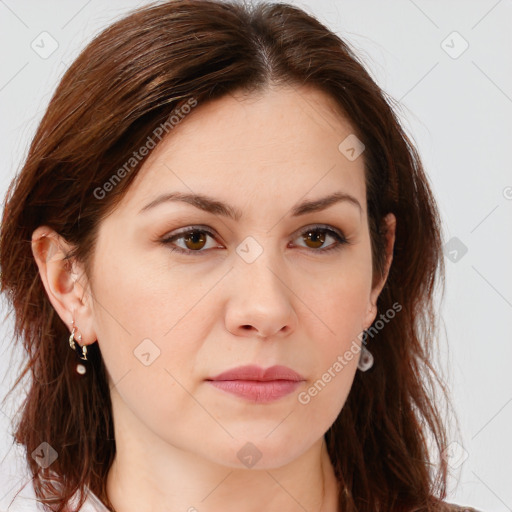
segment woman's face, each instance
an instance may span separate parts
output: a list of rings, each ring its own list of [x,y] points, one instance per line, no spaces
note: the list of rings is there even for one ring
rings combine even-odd
[[[334,363],[353,347],[360,346],[359,334],[375,319],[375,303],[383,282],[372,290],[372,267],[364,175],[364,153],[358,158],[350,124],[335,114],[329,99],[316,89],[270,89],[260,96],[231,95],[194,109],[151,154],[117,209],[101,223],[89,281],[91,295],[89,320],[77,318],[78,327],[94,331],[108,371],[115,421],[154,447],[156,440],[233,468],[246,466],[245,452],[260,458],[258,468],[278,466],[293,460],[322,438],[341,411],[353,382],[359,353],[340,367]],[[288,366],[304,379],[294,384],[213,384],[208,379],[241,365]],[[200,201],[164,200],[169,194],[209,197]],[[321,201],[334,193],[346,198],[323,205]],[[235,394],[225,389],[245,389],[246,395]],[[320,380],[316,393],[310,389]]]

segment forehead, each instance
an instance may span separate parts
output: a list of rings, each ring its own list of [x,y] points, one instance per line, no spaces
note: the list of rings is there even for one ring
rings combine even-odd
[[[125,208],[142,208],[149,198],[158,193],[176,190],[209,194],[243,204],[245,197],[252,197],[262,204],[284,194],[294,203],[304,196],[312,197],[332,192],[334,187],[358,197],[363,206],[365,202],[364,162],[362,157],[351,161],[340,150],[340,144],[354,132],[352,125],[342,114],[332,98],[314,88],[287,87],[269,88],[254,94],[239,92],[194,107],[153,150],[139,172],[122,202]]]

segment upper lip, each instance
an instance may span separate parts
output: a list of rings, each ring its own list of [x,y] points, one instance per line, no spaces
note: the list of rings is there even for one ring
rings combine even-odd
[[[301,381],[306,379],[290,368],[280,365],[272,366],[266,369],[255,365],[247,365],[231,369],[205,380],[240,380],[263,381],[285,380],[292,381]]]

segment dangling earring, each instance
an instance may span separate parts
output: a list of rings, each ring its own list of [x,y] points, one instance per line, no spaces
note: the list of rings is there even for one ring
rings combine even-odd
[[[360,358],[358,364],[358,369],[363,372],[364,372],[368,370],[372,367],[374,362],[374,358],[370,351],[363,346],[362,345]]]
[[[367,333],[365,329],[363,336],[361,347],[361,353],[360,358],[358,364],[358,369],[363,372],[367,371],[373,366],[374,362],[374,358],[370,351],[364,346],[367,342]]]
[[[82,360],[87,361],[87,345],[80,346],[81,352],[77,352],[77,349],[75,341],[74,336],[76,329],[74,325],[74,319],[72,325],[72,331],[69,338],[69,344],[71,348],[75,351]],[[85,364],[78,363],[76,367],[76,372],[82,375],[85,374],[87,370]],[[81,334],[79,334],[76,341],[80,342],[82,338]]]

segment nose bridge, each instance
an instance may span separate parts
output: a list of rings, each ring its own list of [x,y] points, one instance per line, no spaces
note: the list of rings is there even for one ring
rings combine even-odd
[[[283,279],[285,273],[281,256],[278,251],[272,248],[270,237],[267,238],[266,242],[261,243],[257,241],[252,237],[246,237],[248,238],[237,247],[237,251],[238,258],[235,263],[235,273],[241,281],[247,285],[249,294],[254,299],[262,295],[269,301],[281,301],[288,300],[286,289],[283,283]]]
[[[264,245],[252,237],[247,237],[236,249],[236,256],[231,281],[231,295],[226,318],[227,326],[230,331],[239,334],[255,331],[261,336],[270,336],[282,332],[287,332],[295,327],[295,313],[291,299],[291,293],[286,284],[285,272],[282,257],[277,249],[272,248],[269,237]]]

